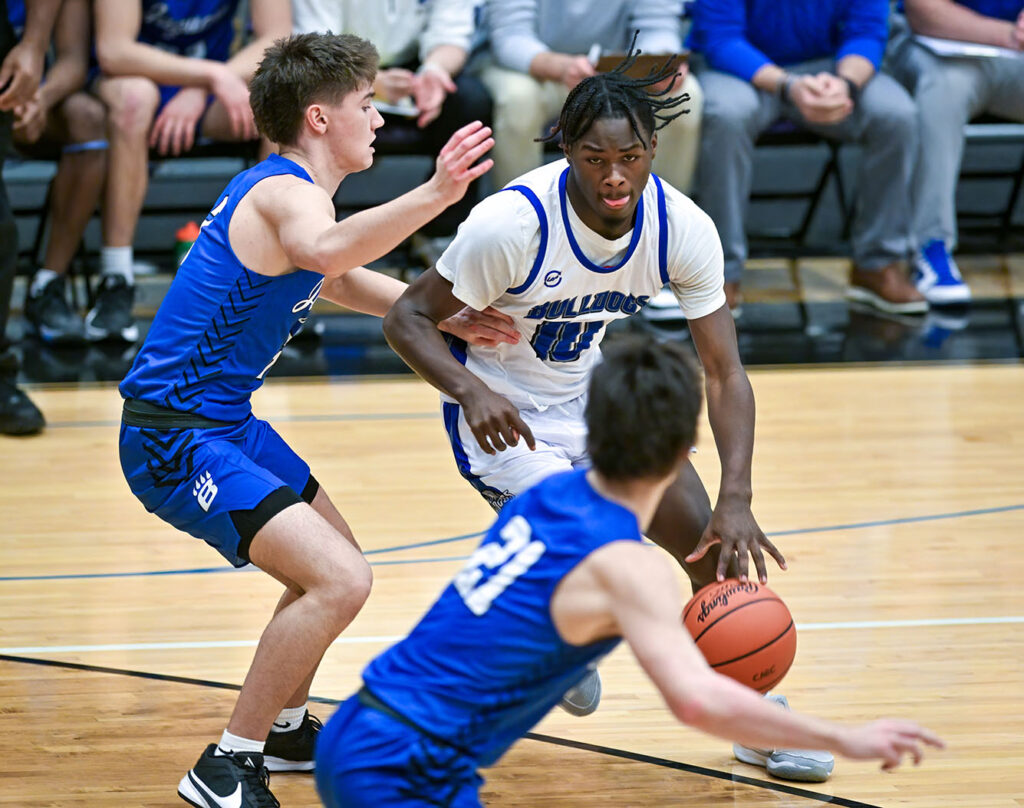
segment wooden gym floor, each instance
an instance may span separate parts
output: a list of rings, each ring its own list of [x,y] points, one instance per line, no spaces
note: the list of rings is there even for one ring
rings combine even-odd
[[[889,714],[914,717],[938,731],[950,745],[920,766],[885,775],[869,764],[840,760],[829,783],[798,788],[732,760],[729,744],[675,724],[624,647],[603,664],[604,699],[599,712],[583,720],[555,712],[488,774],[483,799],[489,806],[564,808],[590,806],[880,806],[1014,808],[1024,805],[1024,593],[1024,418],[1024,374],[1019,363],[751,370],[759,414],[754,473],[756,516],[790,560],[790,572],[771,571],[770,583],[790,605],[800,629],[797,662],[781,688],[795,708],[850,722]],[[230,570],[216,553],[144,512],[121,479],[116,450],[119,399],[113,386],[36,387],[32,393],[51,423],[44,436],[0,445],[0,806],[177,806],[176,781],[223,728],[255,645],[279,592],[260,572]],[[489,509],[457,475],[444,436],[433,391],[409,378],[335,381],[271,380],[254,405],[306,459],[349,521],[374,564],[376,587],[364,612],[327,654],[314,688],[322,718],[355,689],[364,662],[411,626],[467,555],[491,517]],[[286,808],[318,804],[309,775],[276,775],[271,785]],[[713,494],[718,463],[706,425],[695,462]]]

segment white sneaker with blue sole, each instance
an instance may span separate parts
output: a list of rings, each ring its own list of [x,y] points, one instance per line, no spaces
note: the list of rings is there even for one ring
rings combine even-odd
[[[824,782],[829,778],[834,768],[834,757],[829,751],[808,750],[760,749],[734,744],[733,749],[734,756],[743,763],[765,768],[768,773],[780,779],[803,782]],[[777,704],[783,709],[790,710],[786,696],[767,694],[764,698]]]
[[[971,299],[970,289],[964,281],[958,266],[948,250],[944,241],[937,239],[933,239],[923,246],[914,259],[914,271],[912,279],[918,290],[930,303],[937,305],[963,304]]]

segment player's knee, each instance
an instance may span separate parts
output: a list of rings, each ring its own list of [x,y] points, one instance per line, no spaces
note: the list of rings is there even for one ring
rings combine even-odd
[[[146,79],[132,78],[120,79],[115,90],[105,95],[110,111],[110,123],[113,130],[125,135],[147,133],[159,103],[159,92],[155,84]]]
[[[322,595],[328,615],[344,626],[359,612],[369,596],[372,587],[373,577],[369,564],[360,556],[356,562],[345,564],[343,569],[331,577],[328,585]]]
[[[64,102],[62,111],[67,121],[68,134],[72,142],[79,143],[103,139],[106,135],[106,109],[102,102],[92,96],[85,93],[75,93]]]

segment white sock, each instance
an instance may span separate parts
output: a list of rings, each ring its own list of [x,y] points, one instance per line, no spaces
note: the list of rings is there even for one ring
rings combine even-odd
[[[296,708],[287,708],[282,710],[272,726],[271,732],[286,732],[298,728],[304,719],[308,708],[304,705]]]
[[[133,250],[132,246],[116,247],[103,246],[101,250],[101,272],[104,274],[119,275],[123,277],[129,285],[133,284]]]
[[[53,280],[59,277],[57,273],[47,268],[39,268],[32,279],[29,292],[32,297],[38,296],[42,291],[45,286]]]
[[[260,741],[244,738],[234,735],[226,730],[224,730],[215,754],[223,755],[238,752],[247,752],[262,753],[264,749],[264,741]]]

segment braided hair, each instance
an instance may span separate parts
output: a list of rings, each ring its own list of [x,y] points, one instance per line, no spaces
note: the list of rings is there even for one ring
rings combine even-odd
[[[690,110],[676,108],[690,100],[689,95],[667,96],[672,89],[671,83],[665,89],[651,93],[647,88],[676,74],[675,55],[668,56],[663,64],[654,68],[644,77],[630,78],[626,73],[635,63],[642,51],[634,49],[636,38],[635,32],[633,40],[624,60],[611,71],[585,78],[570,91],[564,104],[558,121],[547,136],[536,139],[541,142],[553,141],[561,134],[563,147],[568,147],[582,138],[597,119],[606,118],[627,118],[642,145],[647,148],[646,137]]]

